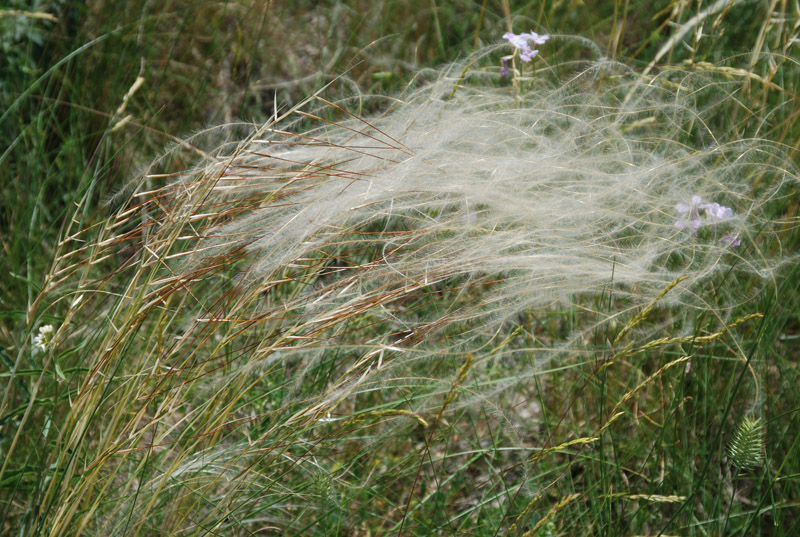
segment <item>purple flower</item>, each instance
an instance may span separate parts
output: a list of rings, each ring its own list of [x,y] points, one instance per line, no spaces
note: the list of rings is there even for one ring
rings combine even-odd
[[[526,50],[523,50],[520,54],[520,60],[526,63],[529,62],[534,58],[535,58],[539,51],[535,49],[532,50],[530,49]]]
[[[542,45],[549,39],[550,35],[540,35],[532,31],[527,33],[515,34],[511,32],[507,32],[503,36],[508,42],[520,52],[520,59],[524,62],[529,62],[538,55],[538,50],[531,48],[530,41],[535,45]]]
[[[526,34],[520,34],[525,36],[532,41],[537,45],[541,45],[545,44],[547,40],[551,37],[547,34],[540,35],[532,31]]]
[[[509,74],[509,71],[507,67],[508,58],[503,58],[502,60],[502,64],[503,64],[500,71],[501,76],[505,76]]]
[[[511,45],[518,49],[528,48],[528,41],[524,33],[518,35],[511,32],[506,32],[503,36]]]
[[[720,238],[719,241],[724,244],[730,245],[731,247],[735,247],[740,246],[741,242],[737,235],[729,233]]]
[[[675,207],[678,213],[687,215],[686,219],[678,219],[674,224],[676,228],[681,229],[689,227],[695,230],[699,229],[702,223],[699,213],[699,209],[703,201],[700,196],[692,196],[690,204],[678,203]]]
[[[733,212],[731,208],[723,206],[716,202],[710,203],[703,203],[703,199],[699,196],[692,196],[690,204],[680,203],[675,206],[676,210],[681,214],[687,217],[679,219],[674,223],[676,228],[681,229],[689,227],[695,230],[699,229],[703,223],[700,215],[700,211],[704,211],[707,218],[713,223],[733,217]]]
[[[723,220],[729,218],[733,216],[733,212],[731,208],[722,206],[718,203],[708,203],[699,205],[699,208],[705,210],[705,214],[719,220]]]

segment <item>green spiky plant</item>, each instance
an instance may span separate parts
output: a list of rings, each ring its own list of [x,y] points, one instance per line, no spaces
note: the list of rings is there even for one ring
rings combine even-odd
[[[735,433],[728,447],[728,452],[732,462],[738,469],[743,470],[753,469],[763,463],[764,444],[763,433],[763,424],[760,418],[745,417],[740,424]]]

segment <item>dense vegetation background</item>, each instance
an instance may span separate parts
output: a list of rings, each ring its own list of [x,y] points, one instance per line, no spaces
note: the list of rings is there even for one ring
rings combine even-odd
[[[322,438],[305,453],[314,470],[285,469],[264,479],[280,482],[267,496],[239,489],[248,510],[207,510],[203,503],[221,502],[199,484],[195,500],[186,499],[196,480],[176,473],[163,488],[139,486],[176,461],[145,450],[162,432],[150,429],[126,447],[100,433],[88,435],[77,456],[69,445],[71,407],[83,393],[104,331],[99,324],[82,340],[73,337],[49,362],[34,352],[33,339],[43,325],[88,325],[107,305],[74,312],[76,295],[46,293],[65,236],[96,225],[118,210],[127,184],[160,154],[159,171],[187,170],[196,163],[196,151],[164,151],[206,127],[243,119],[258,124],[284,112],[316,92],[330,102],[359,95],[403,95],[415,75],[500,43],[503,32],[532,30],[557,36],[577,36],[556,54],[543,53],[537,64],[551,69],[595,54],[622,62],[644,76],[668,70],[701,77],[726,96],[720,99],[698,92],[703,124],[725,140],[758,138],[780,149],[789,175],[800,151],[800,4],[791,0],[558,1],[473,0],[301,1],[135,1],[11,0],[0,7],[0,326],[0,454],[0,533],[11,535],[129,534],[250,535],[795,535],[800,529],[800,377],[800,287],[796,264],[790,263],[764,288],[747,278],[709,284],[711,296],[720,284],[750,299],[728,320],[759,312],[763,317],[742,322],[734,344],[712,317],[683,320],[699,336],[654,344],[634,359],[618,354],[625,368],[617,372],[596,358],[554,364],[523,391],[502,394],[503,402],[536,425],[528,443],[542,448],[535,457],[504,453],[507,432],[496,417],[453,402],[468,383],[473,356],[449,357],[426,372],[441,385],[418,383],[439,397],[440,408],[400,409],[404,400],[368,401],[336,430],[315,429]],[[587,311],[605,308],[602,296],[584,300],[586,311],[576,307],[532,312],[490,345],[489,355],[501,357],[506,346],[552,344],[567,336]],[[796,183],[767,209],[777,228],[762,250],[789,260],[798,250]],[[210,419],[186,426],[164,422],[186,453],[208,450],[225,442],[224,423]],[[650,332],[653,340],[683,333],[667,311],[637,318],[635,311],[613,324]],[[315,369],[304,391],[295,387],[292,403],[326,389],[341,372],[331,365]],[[268,415],[279,402],[272,380],[256,386],[248,405],[254,416]],[[283,420],[296,430],[273,441],[286,444],[281,461],[293,458],[309,423],[295,424],[292,406]],[[114,448],[149,455],[121,463],[112,474],[91,472]],[[605,359],[613,354],[614,334],[605,327],[582,344]],[[226,480],[257,466],[256,461],[225,460]],[[498,380],[519,365],[498,358],[484,378]],[[99,398],[119,396],[111,409],[137,398],[111,383]],[[375,434],[383,451],[365,455],[361,436]],[[372,320],[364,316],[348,333],[367,339]],[[422,297],[402,306],[421,315],[432,306]],[[190,385],[194,398],[230,397]],[[380,113],[382,102],[366,100],[361,115]],[[709,357],[674,367],[662,367],[687,355]],[[121,294],[125,280],[109,280],[108,294]],[[690,148],[700,137],[687,131],[679,142]],[[623,402],[627,426],[613,428]],[[525,333],[534,316],[542,333]],[[166,316],[146,326],[173,326]],[[451,300],[480,300],[480,288],[472,295]],[[114,486],[130,494],[114,501]],[[54,517],[60,503],[74,506]],[[404,428],[384,423],[406,419]],[[284,380],[296,373],[287,365]],[[201,435],[205,444],[188,445]]]

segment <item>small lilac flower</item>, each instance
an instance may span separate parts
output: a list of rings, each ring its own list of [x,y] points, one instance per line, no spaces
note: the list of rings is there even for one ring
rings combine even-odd
[[[708,203],[699,205],[699,208],[705,210],[705,214],[719,220],[723,220],[729,218],[733,216],[733,212],[731,208],[722,206],[718,203]]]
[[[534,42],[535,45],[543,45],[549,40],[550,36],[547,34],[540,35],[532,31],[528,33],[519,34],[522,36],[524,36],[528,39]]]
[[[529,49],[527,50],[523,50],[520,54],[520,60],[526,63],[529,62],[534,58],[535,58],[539,51],[535,49]]]
[[[508,41],[513,46],[518,49],[528,48],[528,42],[526,34],[520,34],[518,35],[511,32],[506,32],[502,37]]]
[[[549,35],[540,35],[532,31],[527,33],[515,34],[511,32],[507,32],[503,36],[508,42],[520,52],[520,60],[526,63],[530,61],[537,56],[538,50],[530,48],[530,41],[535,45],[542,45],[549,39]]]
[[[678,213],[687,215],[687,219],[678,219],[674,224],[676,228],[681,229],[689,227],[695,230],[699,229],[702,223],[700,218],[699,211],[700,206],[703,200],[700,196],[692,196],[691,200],[691,204],[678,203],[675,207]]]
[[[505,76],[509,74],[509,71],[507,67],[508,58],[503,58],[502,60],[502,64],[503,64],[500,71],[501,76]]]
[[[740,246],[741,242],[737,235],[729,233],[720,238],[719,241],[724,244],[730,245],[731,247],[735,247]]]

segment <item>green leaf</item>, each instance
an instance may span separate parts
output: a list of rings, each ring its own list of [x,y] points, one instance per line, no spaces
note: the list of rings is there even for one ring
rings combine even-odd
[[[13,278],[23,281],[37,293],[41,293],[41,287],[28,278],[10,271],[9,275]]]
[[[55,370],[57,377],[61,380],[66,380],[66,377],[57,362],[55,362]]]

